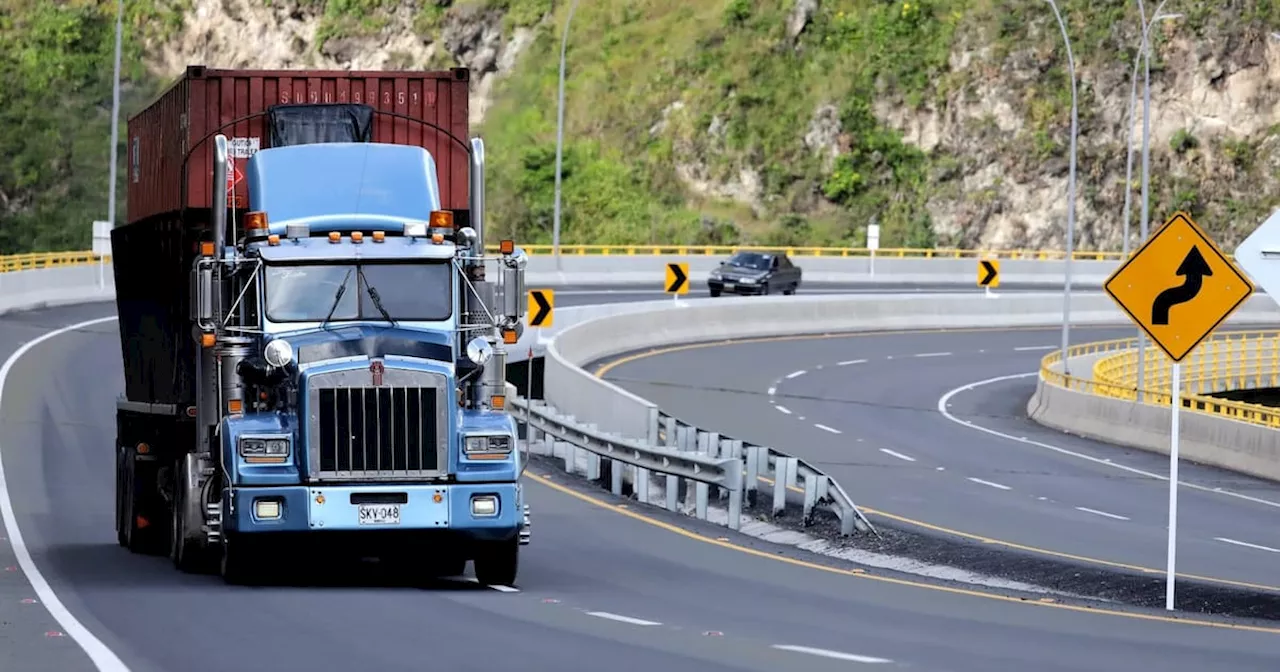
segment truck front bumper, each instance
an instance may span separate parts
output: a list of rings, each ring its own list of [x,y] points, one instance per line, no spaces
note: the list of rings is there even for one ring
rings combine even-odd
[[[519,486],[514,483],[481,483],[476,484],[427,485],[295,486],[242,487],[224,492],[224,511],[231,511],[223,526],[230,531],[242,533],[350,531],[443,530],[478,539],[506,539],[519,532],[526,520]]]

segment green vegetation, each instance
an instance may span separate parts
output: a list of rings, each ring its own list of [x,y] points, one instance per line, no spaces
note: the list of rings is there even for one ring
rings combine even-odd
[[[90,248],[91,220],[106,219],[114,42],[115,2],[3,0],[0,8],[0,98],[0,253]],[[156,91],[139,66],[138,39],[172,30],[178,17],[173,11],[162,11],[145,0],[126,3],[126,40],[122,61],[126,83],[121,107],[126,112]],[[122,121],[119,146],[121,171],[126,154]],[[118,198],[118,219],[125,215],[123,187]]]
[[[986,217],[1019,208],[1014,193],[1065,177],[1072,90],[1059,28],[1044,0],[822,0],[797,37],[788,33],[796,0],[631,0],[579,3],[570,33],[562,203],[563,243],[862,245],[868,223],[881,225],[881,246],[975,245]],[[0,0],[0,122],[0,252],[88,247],[89,221],[105,217],[114,3],[108,0]],[[529,29],[534,37],[512,74],[499,80],[482,129],[490,151],[490,223],[528,243],[550,242],[553,219],[558,58],[569,0],[271,0],[320,17],[314,48],[323,52],[326,41],[407,28],[425,36],[499,12],[505,36]],[[1080,178],[1086,241],[1109,239],[1123,194],[1124,151],[1115,100],[1125,95],[1139,30],[1133,0],[1059,1],[1071,36],[1080,77]],[[1272,191],[1280,126],[1256,138],[1217,138],[1191,127],[1153,148],[1152,213],[1188,208],[1212,230],[1236,232],[1279,203]],[[1259,0],[1243,10],[1174,1],[1184,18],[1156,26],[1157,47],[1176,36],[1222,63],[1233,61],[1280,23],[1280,0]],[[143,69],[142,42],[180,28],[186,0],[130,0],[127,4],[125,117],[158,90]],[[929,142],[908,141],[897,128],[911,129]],[[1157,78],[1167,68],[1157,55],[1151,67]],[[453,65],[439,53],[429,67]]]

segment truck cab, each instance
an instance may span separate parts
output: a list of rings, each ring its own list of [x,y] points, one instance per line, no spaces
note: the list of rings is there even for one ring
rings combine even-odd
[[[322,542],[371,552],[414,553],[424,568],[432,558],[436,573],[461,574],[470,559],[480,584],[512,584],[517,576],[519,547],[529,542],[529,514],[521,488],[522,463],[514,418],[505,406],[505,344],[514,343],[522,330],[525,254],[505,240],[497,258],[486,258],[483,243],[483,144],[473,139],[471,224],[463,227],[441,204],[434,156],[423,147],[367,142],[324,142],[260,149],[246,162],[247,209],[213,208],[212,238],[203,240],[190,272],[190,337],[195,344],[195,404],[156,412],[138,401],[120,400],[118,519],[122,544],[131,546],[139,510],[154,520],[161,505],[170,513],[170,554],[177,566],[189,570],[212,558],[228,582],[250,581],[277,548]],[[194,427],[189,446],[177,437],[165,451],[146,450],[136,436],[147,415],[173,415]],[[216,137],[213,186],[224,185],[228,169],[227,139]],[[149,499],[136,484],[150,457],[161,497]],[[499,283],[486,280],[486,262],[496,263]],[[146,436],[159,436],[152,421]]]

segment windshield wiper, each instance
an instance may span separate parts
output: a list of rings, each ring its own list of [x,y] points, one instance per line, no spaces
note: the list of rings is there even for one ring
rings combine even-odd
[[[361,267],[357,266],[358,280],[364,284],[371,299],[375,307],[386,321],[390,322],[393,327],[398,326],[396,322],[382,304],[378,293],[376,289],[367,279]]]
[[[343,281],[336,293],[331,307],[326,316],[320,325],[320,329],[324,329],[334,313],[345,293],[352,269],[348,269]]]

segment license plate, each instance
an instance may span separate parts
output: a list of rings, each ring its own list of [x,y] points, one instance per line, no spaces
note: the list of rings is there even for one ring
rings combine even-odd
[[[362,525],[398,525],[400,521],[400,504],[365,504],[359,505],[358,516],[358,522]]]
[[[733,291],[736,287],[734,283],[724,283],[723,288],[728,291],[732,289]]]

